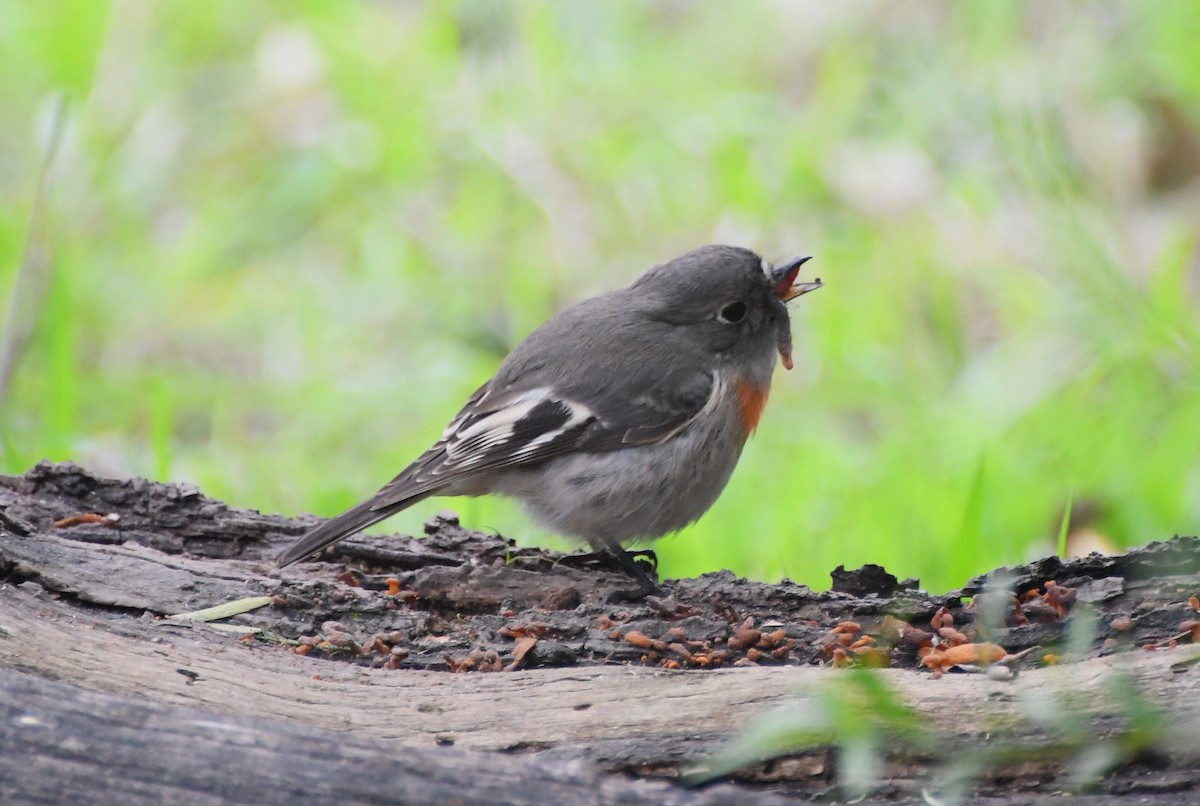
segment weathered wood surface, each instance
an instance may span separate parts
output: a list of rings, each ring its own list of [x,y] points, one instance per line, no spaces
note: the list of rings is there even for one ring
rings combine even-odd
[[[782,804],[788,801],[765,793],[748,793],[727,785],[691,792],[662,782],[637,781],[603,773],[598,767],[581,761],[564,762],[432,746],[400,747],[367,734],[321,732],[301,722],[230,716],[215,717],[207,712],[100,694],[22,674],[0,670],[0,802],[7,804],[226,804],[368,803],[443,804],[502,803],[525,804],[574,803],[669,804],[712,806],[719,804]]]
[[[366,538],[348,541],[338,555],[349,568],[314,563],[280,573],[268,559],[311,523],[235,510],[182,487],[99,479],[70,465],[42,465],[22,477],[0,477],[0,671],[0,803],[77,793],[87,779],[104,783],[89,799],[124,780],[148,802],[176,787],[193,800],[323,802],[333,790],[380,802],[477,801],[490,780],[497,787],[486,800],[523,802],[522,780],[558,797],[599,788],[593,802],[712,802],[767,794],[717,788],[698,792],[606,775],[602,770],[671,777],[711,752],[760,713],[815,697],[840,671],[812,664],[831,625],[848,616],[870,625],[889,612],[920,620],[945,605],[965,624],[971,619],[959,595],[929,596],[877,573],[845,579],[860,595],[816,593],[797,585],[747,583],[724,573],[668,584],[672,597],[635,605],[606,603],[609,592],[629,585],[617,570],[553,564],[557,556],[461,529],[449,519],[435,520],[426,540]],[[1199,593],[1200,541],[1180,540],[1119,558],[1091,558],[1066,565],[1052,559],[1013,572],[1016,591],[1056,579],[1104,612],[1092,657],[1079,664],[1024,671],[1014,683],[961,674],[932,680],[904,656],[884,676],[932,725],[967,747],[983,743],[997,724],[1011,725],[1028,742],[1042,738],[1037,727],[1016,725],[1013,703],[1029,689],[1083,693],[1100,705],[1117,669],[1186,725],[1200,718],[1200,665],[1186,662],[1195,647],[1109,654],[1100,648],[1113,615],[1133,615],[1134,629],[1118,634],[1129,644],[1162,641],[1189,615],[1188,595]],[[702,671],[665,671],[659,651],[636,647],[621,637],[633,629],[660,640],[672,627],[722,646],[745,617],[786,630],[792,645],[773,665]],[[1106,786],[1173,803],[1200,782],[1200,763],[1182,751],[1158,771],[1130,767]],[[161,616],[266,593],[278,603],[232,620],[266,631],[249,642],[207,627],[164,622]],[[827,751],[817,749],[748,777],[793,792],[817,792],[831,785]],[[360,650],[296,655],[285,640],[329,631],[333,619]],[[1059,638],[1060,622],[994,631],[996,640],[1012,651]],[[909,754],[891,770],[891,796],[914,795],[932,760]],[[499,666],[542,667],[490,674],[440,672],[473,653],[486,665],[489,650]],[[517,664],[512,625],[540,627],[535,647]],[[119,513],[117,524],[51,525],[83,512]],[[1051,760],[1024,768],[1029,781],[1054,781],[1062,764]],[[360,651],[376,635],[383,635],[401,654]],[[388,596],[384,579],[391,574],[411,596]]]

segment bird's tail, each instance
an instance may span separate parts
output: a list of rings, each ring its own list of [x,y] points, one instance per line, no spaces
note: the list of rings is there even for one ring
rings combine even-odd
[[[284,567],[304,559],[342,539],[383,520],[407,508],[428,496],[424,493],[378,509],[373,508],[377,501],[377,496],[360,503],[311,530],[282,552],[276,560],[277,567]]]

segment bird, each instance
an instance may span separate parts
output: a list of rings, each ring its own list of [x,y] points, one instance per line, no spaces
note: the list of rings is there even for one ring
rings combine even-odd
[[[370,497],[305,533],[278,556],[277,566],[286,567],[432,496],[497,494],[518,499],[537,523],[616,558],[646,592],[658,590],[622,547],[654,540],[700,519],[724,489],[766,405],[776,360],[792,369],[792,340],[788,302],[823,285],[820,279],[797,283],[798,273],[809,257],[790,258],[774,266],[749,248],[709,244],[648,269],[627,286],[574,303],[537,328],[511,351],[492,378],[477,389],[430,448]]]

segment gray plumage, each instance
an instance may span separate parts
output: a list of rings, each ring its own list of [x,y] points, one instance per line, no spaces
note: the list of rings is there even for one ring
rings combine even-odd
[[[579,302],[552,318],[520,343],[445,429],[442,438],[374,496],[315,528],[279,555],[278,564],[286,566],[432,495],[474,495],[494,493],[518,498],[536,519],[555,531],[603,549],[672,533],[698,518],[712,505],[729,480],[753,424],[745,422],[744,388],[757,389],[764,401],[778,352],[790,366],[790,332],[785,301],[821,284],[793,284],[803,258],[774,269],[748,249],[709,245],[648,270],[627,287]]]

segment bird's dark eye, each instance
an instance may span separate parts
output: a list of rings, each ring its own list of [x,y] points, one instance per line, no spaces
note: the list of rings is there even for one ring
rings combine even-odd
[[[748,311],[748,306],[743,302],[738,301],[725,305],[719,312],[718,317],[721,321],[729,323],[737,323],[744,319]]]

